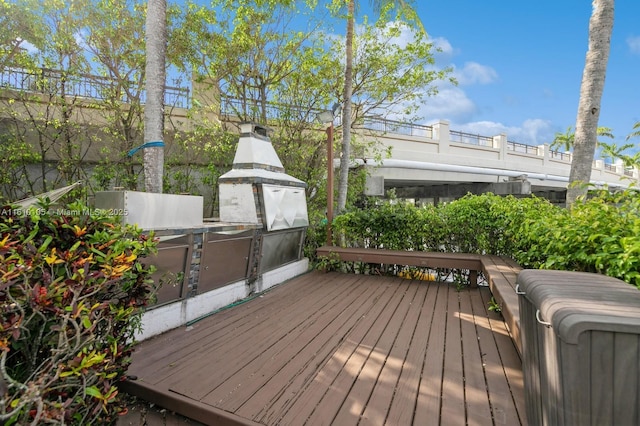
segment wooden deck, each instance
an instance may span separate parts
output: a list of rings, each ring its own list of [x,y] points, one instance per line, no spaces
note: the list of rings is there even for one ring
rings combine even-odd
[[[206,318],[188,328],[177,329],[142,343],[135,352],[129,374],[138,378],[124,383],[123,390],[206,424],[319,425],[516,425],[525,423],[523,382],[520,358],[499,314],[486,311],[491,292],[485,287],[457,291],[454,285],[350,274],[312,272],[296,278],[252,300]]]

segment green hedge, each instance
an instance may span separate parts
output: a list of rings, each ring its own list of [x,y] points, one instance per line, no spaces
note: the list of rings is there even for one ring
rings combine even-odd
[[[372,208],[351,211],[334,218],[334,241],[347,246],[410,250],[460,252],[506,255],[513,258],[524,267],[595,272],[607,274],[640,287],[640,197],[637,191],[629,190],[614,194],[605,191],[594,193],[589,200],[577,204],[570,210],[556,206],[544,199],[535,197],[517,198],[512,196],[502,197],[491,194],[469,195],[450,203],[419,208],[394,200],[385,202]]]
[[[57,210],[46,206],[24,210],[5,205],[0,212],[0,391],[3,395],[0,405],[0,424],[71,424],[75,425],[112,424],[125,407],[118,395],[117,383],[123,379],[129,364],[135,333],[139,327],[142,310],[152,293],[151,268],[141,263],[140,259],[155,250],[156,243],[138,229],[119,225],[117,219],[77,204]]]

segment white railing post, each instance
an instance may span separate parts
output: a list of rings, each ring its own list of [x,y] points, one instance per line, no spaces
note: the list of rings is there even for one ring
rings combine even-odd
[[[593,167],[598,170],[603,171],[604,171],[604,160],[599,159],[595,159],[594,162]]]
[[[439,143],[438,153],[449,153],[450,131],[450,125],[448,121],[444,120],[440,120],[432,125],[433,139],[437,140]]]
[[[493,148],[498,148],[500,149],[499,158],[501,160],[506,160],[507,158],[507,136],[504,132],[500,134],[495,136],[493,136]]]
[[[551,159],[551,154],[550,145],[546,143],[542,145],[538,145],[537,150],[537,155],[543,157],[543,167],[546,167],[549,163],[550,157]]]

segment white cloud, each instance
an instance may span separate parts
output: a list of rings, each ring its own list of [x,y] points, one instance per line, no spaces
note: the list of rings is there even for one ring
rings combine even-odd
[[[86,30],[79,30],[81,31],[77,31],[74,35],[74,38],[78,46],[79,46],[84,49],[86,49],[88,45],[86,40],[88,35]]]
[[[464,90],[460,87],[442,83],[439,88],[437,95],[428,98],[425,105],[420,108],[420,115],[427,118],[427,120],[434,120],[445,119],[450,121],[463,123],[472,120],[474,115],[478,112],[478,108],[474,101],[469,98]],[[460,85],[481,84],[487,84],[493,81],[497,78],[497,73],[491,68],[475,63],[467,63],[461,71],[454,71],[454,75],[458,81]]]
[[[384,28],[379,28],[374,31],[380,41],[384,41],[386,43],[393,44],[403,49],[410,43],[415,42],[419,34],[417,29],[402,21],[392,21],[385,23]],[[362,24],[356,24],[355,29],[356,34],[361,36],[366,31],[366,27]],[[343,36],[336,36],[342,40]]]
[[[435,48],[439,50],[439,54],[440,53],[448,55],[452,55],[454,54],[454,50],[452,46],[448,40],[442,37],[437,37],[431,40],[430,40]]]
[[[526,119],[520,128],[520,132],[515,132],[513,141],[525,143],[532,145],[539,145],[552,142],[555,134],[555,128],[550,120],[536,119]]]
[[[632,54],[640,54],[640,36],[629,36],[626,41]]]
[[[491,67],[474,62],[465,62],[463,69],[454,69],[454,76],[460,85],[483,84],[488,84],[498,80],[498,73]]]
[[[557,130],[552,121],[538,118],[525,119],[521,124],[507,125],[497,121],[474,121],[480,109],[476,103],[466,94],[465,86],[490,84],[499,80],[498,72],[492,67],[473,61],[466,62],[461,66],[456,66],[453,60],[456,50],[445,38],[440,37],[430,40],[435,46],[441,49],[438,66],[443,67],[448,65],[454,68],[453,75],[460,85],[440,84],[438,95],[426,99],[426,104],[420,108],[419,115],[425,117],[425,123],[432,123],[439,120],[445,120],[449,121],[451,129],[486,136],[495,136],[501,134],[506,134],[509,141],[536,146],[551,142]],[[554,91],[544,88],[542,94],[546,97],[555,97]],[[512,97],[506,100],[510,104],[519,104],[519,99]],[[637,43],[640,54],[640,36]]]
[[[479,113],[479,107],[466,93],[463,86],[488,84],[498,81],[499,76],[496,70],[490,66],[473,61],[465,62],[462,67],[456,67],[451,58],[447,58],[450,65],[454,67],[453,75],[458,80],[458,87],[447,84],[440,85],[438,95],[426,99],[426,104],[421,108],[419,113],[426,118],[425,123],[432,123],[438,120],[445,120],[449,121],[451,129],[487,136],[495,136],[503,133],[507,135],[507,140],[532,145],[540,145],[546,143],[550,143],[553,139],[556,129],[551,121],[537,118],[526,119],[520,125],[506,125],[500,122],[492,121],[474,121],[474,117]],[[456,49],[444,38],[433,39],[434,45],[441,47],[443,52],[452,55]],[[550,90],[544,90],[543,95],[553,97],[554,93]],[[511,103],[517,103],[518,99],[512,98]]]
[[[462,124],[451,123],[451,129],[487,136],[495,136],[503,133],[507,135],[508,140],[510,141],[532,145],[541,145],[552,141],[555,133],[553,124],[550,120],[537,119],[527,119],[521,125],[515,126],[508,126],[499,122],[485,121],[469,122]]]
[[[17,41],[19,43],[19,47],[25,49],[28,53],[33,54],[38,52],[39,50],[37,47],[28,41],[20,38],[18,38]]]
[[[445,119],[451,121],[466,121],[470,119],[477,110],[476,105],[469,99],[464,91],[458,87],[449,86],[439,89],[438,94],[427,99],[425,105],[421,107],[420,114],[430,120]]]

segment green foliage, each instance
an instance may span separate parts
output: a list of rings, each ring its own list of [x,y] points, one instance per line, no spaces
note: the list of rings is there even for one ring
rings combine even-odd
[[[150,275],[154,269],[141,263],[139,259],[155,251],[155,242],[138,229],[119,225],[116,219],[76,203],[56,211],[46,204],[26,211],[6,205],[0,212],[0,381],[4,394],[0,410],[0,419],[6,424],[112,424],[124,406],[118,395],[117,382],[122,380],[129,364],[135,332],[139,329],[141,310],[148,302],[152,289]]]
[[[632,139],[633,138],[640,137],[640,121],[637,121],[632,127],[632,131],[628,136],[627,134],[626,140]]]
[[[587,201],[575,204],[571,210],[564,210],[551,217],[547,227],[544,250],[547,254],[546,259],[539,264],[540,268],[562,269],[600,273],[615,277],[640,287],[640,207],[640,195],[635,189],[612,194],[606,191],[601,191]],[[538,226],[539,233],[542,226]]]
[[[501,202],[501,198],[490,195],[477,196],[468,196],[457,202],[446,204],[441,208],[442,217],[447,226],[448,233],[441,242],[447,251],[473,253],[483,253],[497,251],[495,246],[504,229],[494,219],[492,209],[494,204]]]
[[[636,152],[632,154],[625,152],[630,149],[634,149],[636,145],[632,143],[628,143],[623,145],[619,147],[614,143],[611,144],[601,143],[602,152],[602,156],[606,158],[610,158],[613,160],[617,159],[621,160],[624,167],[627,168],[640,168],[640,153]]]
[[[365,116],[397,117],[398,112],[403,115],[402,121],[414,121],[420,118],[416,114],[421,104],[425,103],[429,97],[437,94],[437,83],[444,82],[455,84],[451,68],[435,68],[434,47],[427,39],[426,34],[411,28],[399,21],[391,22],[380,20],[371,25],[366,20],[360,31],[356,31],[353,85],[353,108],[356,113],[354,124],[358,125],[360,120]],[[331,50],[338,51],[345,49],[339,44],[342,40],[337,40]]]
[[[335,218],[335,230],[345,235],[347,245],[394,249],[478,253],[513,254],[523,242],[519,238],[516,228],[524,223],[530,218],[537,217],[555,209],[548,201],[534,197],[523,199],[486,194],[478,196],[468,195],[454,202],[437,206],[429,205],[417,208],[412,205],[396,201],[384,202],[368,209],[354,210]]]
[[[26,170],[29,166],[37,161],[38,157],[28,144],[10,134],[0,134],[0,200],[3,193],[10,199],[16,200],[22,198],[23,194],[29,192],[32,187],[33,182],[29,179]]]
[[[318,262],[316,263],[315,268],[324,272],[327,272],[339,270],[342,265],[339,255],[335,253],[332,253],[328,256],[322,256],[318,258]]]
[[[575,136],[575,132],[570,125],[564,133],[557,132],[551,145],[551,149],[565,149],[563,150],[568,151],[573,148]],[[597,136],[603,136],[614,140],[614,136],[612,133],[612,129],[607,127],[597,127]],[[603,142],[598,141],[599,144],[603,144]]]
[[[200,115],[199,107],[195,107],[188,113],[193,115],[194,121],[198,124],[189,132],[180,132],[176,134],[170,149],[166,150],[165,158],[164,193],[185,193],[203,196],[207,203],[205,207],[205,215],[212,217],[218,214],[218,183],[218,178],[232,167],[233,158],[238,139],[238,134],[224,131],[219,124],[207,119],[205,114]],[[198,121],[194,120],[199,115]]]
[[[640,287],[640,193],[634,189],[612,194],[605,190],[593,193],[586,201],[576,204],[569,210],[555,206],[543,199],[535,197],[521,198],[496,196],[492,194],[468,195],[451,203],[437,206],[416,207],[396,201],[386,202],[364,209],[350,211],[334,219],[334,234],[340,235],[342,244],[347,246],[410,250],[462,252],[503,255],[511,257],[524,267],[594,272],[609,275]]]
[[[352,246],[398,250],[408,250],[420,245],[421,234],[417,228],[420,223],[418,212],[413,206],[403,203],[384,203],[374,208],[366,210],[354,210],[338,216],[334,221],[334,232],[346,238],[346,245]]]
[[[305,256],[313,260],[316,258],[316,249],[326,243],[327,229],[326,208],[327,202],[326,189],[327,191],[326,179],[317,183],[317,193],[309,199],[308,208],[308,213],[310,225],[307,230],[304,250]],[[350,174],[349,192],[348,203],[349,208],[356,209],[356,205],[366,203],[359,194],[363,193],[364,186],[366,179],[366,171],[363,169]],[[333,232],[334,241],[337,233]],[[336,189],[334,185],[334,198]]]
[[[502,312],[502,308],[500,304],[496,301],[494,297],[493,297],[489,300],[488,305],[488,310],[491,311],[498,313],[500,313]]]
[[[320,9],[328,5],[315,2],[218,0],[203,5],[191,2],[167,7],[168,34],[167,61],[177,78],[166,84],[189,88],[190,108],[176,111],[169,98],[166,107],[165,190],[204,195],[209,215],[216,213],[216,177],[228,170],[229,138],[219,139],[215,125],[234,133],[236,120],[261,122],[275,130],[270,138],[288,173],[308,183],[309,206],[314,209],[325,184],[326,141],[322,126],[314,122],[317,112],[342,98],[344,51],[342,40],[333,36]],[[32,157],[15,157],[0,180],[19,184],[3,186],[3,195],[12,201],[82,180],[91,192],[119,187],[135,190],[141,186],[142,155],[127,157],[127,152],[143,143],[144,60],[145,55],[144,30],[146,1],[84,0],[69,2],[54,0],[7,0],[0,3],[0,68],[11,66],[19,74],[17,80],[27,83],[21,92],[0,87],[0,112],[20,149],[26,148]],[[358,31],[353,96],[354,130],[368,113],[412,121],[421,102],[435,92],[435,82],[447,78],[450,70],[437,70],[433,63],[433,45],[417,30],[406,39],[406,27],[397,23],[391,5],[380,3],[381,20],[374,23],[365,20]],[[416,16],[403,7],[394,10],[410,24]],[[303,32],[290,24],[303,18],[309,24]],[[198,144],[207,145],[200,156]],[[341,129],[335,129],[337,145]]]

